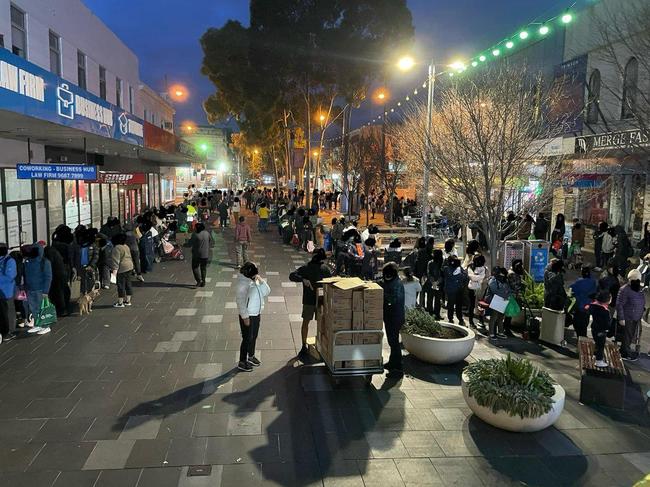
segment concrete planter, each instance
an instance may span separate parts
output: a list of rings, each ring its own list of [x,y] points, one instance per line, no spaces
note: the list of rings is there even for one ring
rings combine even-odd
[[[408,352],[424,362],[440,365],[451,364],[459,362],[463,360],[470,354],[473,349],[475,341],[475,333],[470,329],[459,325],[448,323],[441,323],[442,326],[455,329],[466,335],[465,337],[454,339],[431,338],[419,335],[412,335],[402,332],[401,335],[404,346]]]
[[[552,425],[556,422],[563,410],[565,399],[565,391],[561,386],[555,385],[555,393],[553,397],[553,406],[549,412],[537,418],[521,418],[518,416],[511,416],[507,412],[499,410],[495,414],[490,408],[479,405],[474,398],[470,396],[468,391],[467,376],[463,372],[461,385],[465,401],[474,414],[487,423],[498,428],[514,432],[535,432],[540,431]]]

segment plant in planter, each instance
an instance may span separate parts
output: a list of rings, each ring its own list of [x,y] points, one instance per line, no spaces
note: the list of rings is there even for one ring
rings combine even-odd
[[[541,309],[544,304],[544,284],[535,282],[530,274],[526,273],[523,279],[523,290],[522,297],[526,304],[532,309]]]
[[[463,391],[467,404],[477,416],[492,425],[512,431],[537,431],[547,427],[555,422],[563,409],[565,394],[563,389],[553,381],[549,374],[541,370],[526,359],[513,358],[509,354],[506,358],[500,359],[481,360],[466,367],[463,373]]]
[[[472,351],[475,339],[475,333],[471,330],[462,326],[438,321],[426,311],[419,309],[414,309],[407,312],[405,324],[402,328],[401,333],[404,346],[412,355],[425,362],[436,364],[449,364],[459,362],[465,359]]]

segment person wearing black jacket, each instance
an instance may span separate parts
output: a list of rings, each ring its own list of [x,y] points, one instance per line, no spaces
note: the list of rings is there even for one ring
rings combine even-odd
[[[66,303],[65,295],[66,297],[65,289],[67,286],[67,277],[64,259],[54,246],[46,246],[44,249],[44,257],[50,260],[52,272],[52,279],[48,295],[50,300],[56,309],[57,316],[61,317],[66,315],[69,311],[68,307],[69,303],[69,290],[68,293],[68,303]]]
[[[567,296],[564,284],[564,262],[560,259],[552,259],[544,274],[544,306],[557,311],[563,311],[567,301]]]
[[[302,311],[302,325],[301,329],[302,347],[299,353],[299,358],[304,358],[307,353],[307,340],[309,328],[309,323],[314,319],[317,306],[317,290],[320,286],[318,282],[332,275],[328,266],[324,263],[327,258],[325,250],[321,248],[314,250],[312,258],[308,263],[290,274],[289,279],[293,282],[301,282],[303,286]]]
[[[546,218],[544,213],[539,213],[538,217],[534,224],[533,233],[536,239],[541,240],[547,240],[548,236],[549,222]]]
[[[609,306],[613,296],[606,290],[598,293],[595,301],[590,304],[589,309],[589,313],[592,318],[591,330],[595,345],[595,367],[607,367],[608,363],[604,359],[604,350],[606,342],[607,334],[611,326],[611,322]]]
[[[442,319],[440,315],[441,308],[442,280],[443,254],[441,249],[434,249],[432,253],[432,257],[427,266],[426,280],[423,287],[423,290],[420,296],[421,301],[420,305],[423,307],[438,320]]]
[[[422,247],[418,249],[418,251],[415,262],[414,271],[414,275],[420,280],[425,277],[427,273],[428,263],[432,260],[433,256],[434,240],[431,236]]]
[[[383,310],[387,341],[390,347],[390,355],[389,360],[384,366],[391,374],[402,375],[402,357],[399,336],[400,331],[405,321],[405,297],[404,288],[402,283],[398,276],[399,272],[399,267],[393,262],[385,264],[382,270],[382,278],[379,282],[384,291]]]
[[[75,251],[77,248],[74,244],[74,238],[71,229],[64,225],[60,225],[55,231],[52,237],[52,247],[57,250],[63,259],[65,275],[65,282],[63,287],[64,303],[66,315],[72,313],[71,302],[71,292],[70,285],[72,281],[76,279],[75,263],[78,257]]]
[[[447,264],[443,269],[444,286],[447,299],[448,322],[453,323],[454,310],[455,311],[459,324],[463,326],[465,325],[462,312],[462,308],[466,289],[469,281],[466,271],[462,268],[459,258],[453,255],[447,260]]]

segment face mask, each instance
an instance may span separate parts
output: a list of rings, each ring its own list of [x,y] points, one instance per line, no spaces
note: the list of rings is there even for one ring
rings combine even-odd
[[[638,280],[633,280],[631,281],[630,282],[630,286],[633,291],[638,292],[640,291],[641,287],[641,282]]]

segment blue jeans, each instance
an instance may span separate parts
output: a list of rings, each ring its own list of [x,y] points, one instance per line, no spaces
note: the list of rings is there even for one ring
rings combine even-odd
[[[29,315],[32,314],[32,318],[35,319],[40,310],[43,297],[43,293],[40,291],[27,291],[27,299],[24,303],[25,307],[26,317],[29,318]]]
[[[266,232],[267,230],[268,219],[262,218],[260,218],[258,224],[259,230],[263,232]]]

